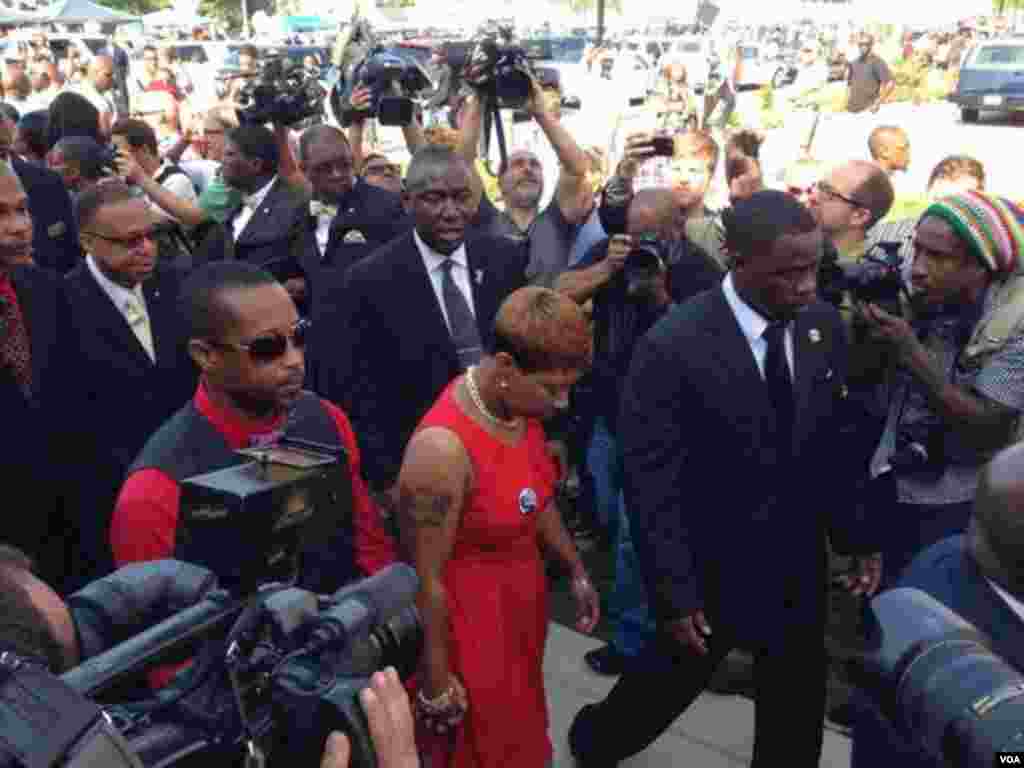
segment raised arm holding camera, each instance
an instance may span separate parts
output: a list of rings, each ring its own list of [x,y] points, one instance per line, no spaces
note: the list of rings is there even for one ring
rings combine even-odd
[[[1014,439],[1024,401],[1024,307],[1021,300],[1020,252],[1024,241],[1024,213],[1010,202],[979,192],[966,192],[934,202],[919,219],[914,242],[912,317],[904,320],[870,301],[858,307],[874,338],[889,344],[899,370],[889,399],[887,425],[871,467],[879,497],[875,512],[886,529],[884,557],[890,585],[919,551],[942,538],[965,531],[982,464]]]

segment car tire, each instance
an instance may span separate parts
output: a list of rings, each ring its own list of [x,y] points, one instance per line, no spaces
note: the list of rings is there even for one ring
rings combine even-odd
[[[975,123],[979,120],[980,113],[978,109],[968,108],[961,108],[961,117],[963,123]]]

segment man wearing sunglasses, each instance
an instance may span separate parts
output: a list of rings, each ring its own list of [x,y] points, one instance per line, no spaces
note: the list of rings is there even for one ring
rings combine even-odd
[[[361,475],[359,447],[347,416],[337,407],[304,390],[305,364],[304,350],[309,323],[301,319],[287,291],[269,273],[242,261],[225,261],[205,265],[192,272],[182,287],[181,310],[187,326],[188,352],[201,374],[195,396],[150,438],[130,469],[115,508],[111,529],[111,547],[117,564],[166,558],[174,554],[181,481],[188,477],[241,463],[235,450],[270,443],[284,436],[325,444],[341,445],[347,454],[351,479],[353,520],[344,521],[325,544],[335,564],[330,583],[317,585],[327,591],[391,563],[394,558],[393,544],[385,533]]]
[[[114,568],[107,535],[111,513],[125,472],[152,433],[193,394],[197,377],[185,350],[184,328],[175,307],[181,283],[177,273],[158,258],[154,227],[157,221],[146,201],[120,180],[110,178],[79,196],[77,210],[86,258],[68,275],[66,285],[81,358],[76,371],[74,392],[82,401],[77,420],[78,520],[79,559],[78,585],[106,575]]]

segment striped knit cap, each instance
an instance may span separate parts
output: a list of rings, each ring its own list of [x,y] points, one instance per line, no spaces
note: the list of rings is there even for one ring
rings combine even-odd
[[[1021,255],[1024,248],[1024,211],[1006,199],[974,191],[967,191],[943,198],[931,204],[922,215],[921,219],[931,216],[937,217],[949,224],[953,229],[968,245],[969,251],[991,272],[998,274],[1013,274],[1021,264]]]

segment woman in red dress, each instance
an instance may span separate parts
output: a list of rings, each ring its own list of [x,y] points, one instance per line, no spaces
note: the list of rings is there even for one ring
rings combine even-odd
[[[599,599],[553,501],[559,471],[548,450],[541,421],[567,405],[569,391],[591,360],[591,337],[581,310],[573,301],[545,288],[522,288],[507,298],[498,313],[490,354],[450,384],[420,424],[407,449],[399,478],[399,508],[403,529],[421,581],[418,605],[425,628],[425,648],[416,705],[422,732],[432,734],[420,742],[431,768],[544,768],[552,759],[542,668],[548,618],[546,576],[540,549],[543,545],[569,568],[579,609],[578,629],[589,633],[599,620]]]

